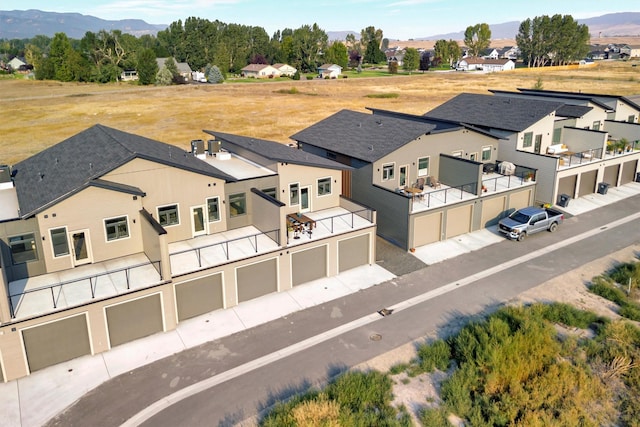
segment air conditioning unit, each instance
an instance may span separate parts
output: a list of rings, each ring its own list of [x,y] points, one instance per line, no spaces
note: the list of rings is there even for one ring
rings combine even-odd
[[[210,155],[214,155],[212,154],[217,153],[220,151],[221,144],[221,141],[215,140],[211,139],[213,140],[208,140],[208,151]]]
[[[204,147],[204,141],[200,139],[196,139],[198,140],[192,140],[191,143],[191,150],[192,154],[197,155],[205,154]]]

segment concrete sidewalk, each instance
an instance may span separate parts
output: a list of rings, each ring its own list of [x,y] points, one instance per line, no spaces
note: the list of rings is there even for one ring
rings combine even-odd
[[[154,335],[116,347],[108,352],[79,358],[38,371],[27,377],[0,385],[0,410],[4,416],[0,418],[0,426],[14,426],[31,427],[40,426],[72,404],[86,393],[109,379],[197,345],[239,332],[304,309],[327,302],[392,279],[397,276],[381,266],[385,262],[376,265],[359,267],[336,276],[304,284],[288,291],[264,296],[225,310],[220,310],[179,323],[176,330]],[[493,227],[418,248],[413,255],[427,265],[432,264],[505,240]],[[568,207],[561,209],[569,215],[577,215],[640,193],[640,183],[631,183],[622,187],[610,188],[606,195],[596,194],[570,201]],[[400,256],[409,256],[404,250]]]

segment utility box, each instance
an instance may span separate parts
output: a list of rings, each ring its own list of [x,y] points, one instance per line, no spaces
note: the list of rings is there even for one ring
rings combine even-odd
[[[569,195],[565,194],[561,194],[558,199],[558,205],[561,207],[568,207],[571,197]]]
[[[602,182],[598,184],[598,188],[597,192],[600,194],[604,195],[607,193],[609,186],[609,184],[605,182]]]

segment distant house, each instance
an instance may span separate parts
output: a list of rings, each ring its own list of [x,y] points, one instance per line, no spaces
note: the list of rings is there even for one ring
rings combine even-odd
[[[183,78],[185,82],[190,80],[192,71],[188,63],[184,62],[177,62],[174,57],[173,59],[176,64],[179,73]],[[159,70],[165,67],[165,63],[168,58],[157,58],[156,60]]]
[[[273,64],[273,68],[277,69],[280,73],[280,75],[285,76],[292,76],[297,72],[296,68],[285,63],[275,63],[277,64]]]
[[[498,59],[500,54],[499,53],[497,49],[493,48],[488,48],[483,56],[483,58],[488,59]]]
[[[518,56],[520,52],[517,46],[507,46],[500,49],[498,49],[498,58],[505,59],[517,60]]]
[[[138,75],[136,70],[125,70],[121,72],[120,80],[123,81],[135,81],[139,79]]]
[[[625,58],[636,58],[640,57],[640,45],[625,45],[620,48],[620,57]]]
[[[515,68],[515,63],[509,59],[487,59],[479,57],[469,57],[461,59],[458,63],[457,70],[468,71],[481,70],[487,72],[492,72],[512,70]]]
[[[282,74],[278,69],[273,66],[266,64],[250,64],[240,70],[243,77],[254,78],[271,78],[278,77]]]
[[[324,78],[329,78],[334,79],[341,75],[342,67],[336,64],[324,64],[318,67],[318,73],[319,77]]]
[[[22,67],[24,68],[27,64],[25,58],[15,57],[6,64],[11,67],[12,70],[18,70]]]

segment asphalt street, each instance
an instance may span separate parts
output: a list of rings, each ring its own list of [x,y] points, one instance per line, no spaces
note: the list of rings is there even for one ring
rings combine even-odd
[[[493,311],[520,293],[568,271],[638,242],[640,238],[639,219],[617,225],[616,221],[639,213],[640,196],[636,196],[568,219],[556,233],[541,233],[521,243],[506,241],[426,267],[389,248],[379,252],[380,261],[385,268],[409,271],[398,278],[359,292],[285,317],[240,333],[201,345],[112,379],[93,390],[48,424],[70,426],[119,426],[146,408],[156,404],[158,411],[141,418],[149,426],[235,425],[293,394],[324,383],[337,373],[412,341],[429,335],[445,336],[453,332],[460,321]],[[208,384],[212,378],[219,378],[217,384],[194,393],[187,393],[199,384]],[[316,339],[318,343],[289,352],[282,351],[302,342]],[[379,316],[376,311],[391,307],[398,307],[390,316]],[[351,323],[355,326],[333,334],[328,333]],[[259,365],[251,365],[257,360],[263,360]]]

